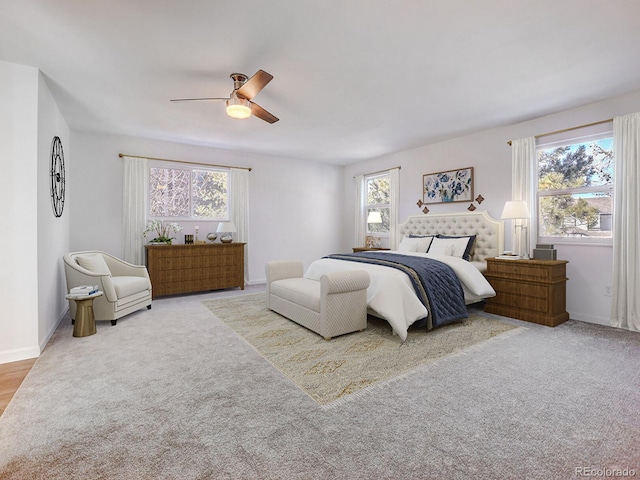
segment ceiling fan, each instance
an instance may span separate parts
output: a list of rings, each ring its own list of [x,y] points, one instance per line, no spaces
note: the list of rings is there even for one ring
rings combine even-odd
[[[253,115],[269,123],[276,123],[279,119],[272,114],[261,107],[251,100],[273,79],[272,75],[262,70],[258,70],[250,79],[245,74],[239,73],[233,73],[229,76],[234,80],[234,88],[229,97],[172,99],[171,102],[214,100],[226,100],[226,113],[233,118],[244,119]]]

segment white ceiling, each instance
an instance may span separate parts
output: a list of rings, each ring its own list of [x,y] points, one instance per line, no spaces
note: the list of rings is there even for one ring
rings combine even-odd
[[[0,60],[38,67],[44,75],[71,129],[114,133],[341,164],[347,164],[479,130],[522,121],[640,89],[640,0],[245,0],[0,0]],[[232,89],[231,72],[241,72],[250,76],[262,68],[275,78],[254,100],[281,120],[272,125],[255,118],[235,121],[224,114],[224,102],[170,103],[171,98],[228,96]]]

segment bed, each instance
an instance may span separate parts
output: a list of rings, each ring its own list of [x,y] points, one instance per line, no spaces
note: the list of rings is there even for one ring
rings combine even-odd
[[[400,338],[406,340],[408,328],[413,325],[431,329],[466,317],[466,306],[494,296],[495,292],[482,274],[486,267],[485,258],[496,256],[503,251],[504,231],[503,222],[492,218],[486,211],[471,212],[437,215],[432,214],[411,216],[396,228],[398,249],[387,252],[369,252],[333,255],[314,261],[305,272],[305,277],[317,280],[326,273],[358,269],[368,271],[371,283],[367,291],[367,305],[369,314],[385,319]],[[457,279],[445,290],[441,284],[436,288],[417,288],[415,271],[427,268],[426,263],[438,266],[443,271],[451,270]],[[448,309],[453,297],[456,304],[448,315],[436,315],[438,302]],[[474,237],[473,249],[462,248],[462,256],[460,247],[470,245],[457,237]],[[438,236],[443,237],[437,241],[428,238]],[[428,253],[422,252],[423,248],[430,248]],[[424,301],[425,292],[430,300]],[[466,255],[467,259],[459,258]]]

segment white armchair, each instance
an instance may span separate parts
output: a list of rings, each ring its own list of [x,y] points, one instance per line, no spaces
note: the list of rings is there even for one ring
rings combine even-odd
[[[117,319],[144,307],[151,308],[152,294],[152,287],[146,267],[141,265],[133,265],[104,252],[96,251],[71,252],[63,256],[64,261],[67,290],[80,285],[97,285],[104,295],[95,299],[93,306],[95,320],[111,320],[112,325],[116,325]],[[73,321],[75,319],[76,309],[76,301],[70,301],[70,314]]]

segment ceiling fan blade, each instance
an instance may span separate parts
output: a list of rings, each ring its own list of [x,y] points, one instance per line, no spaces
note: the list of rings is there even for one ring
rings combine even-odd
[[[272,114],[267,111],[254,102],[250,102],[251,106],[251,114],[267,122],[272,124],[280,120]]]
[[[237,95],[242,97],[248,100],[250,100],[258,94],[273,78],[272,75],[262,70],[259,70],[237,90]]]
[[[217,98],[192,98],[176,99],[172,99],[169,101],[173,102],[194,101],[198,101],[219,100],[229,100],[229,97],[220,98],[216,97]]]

